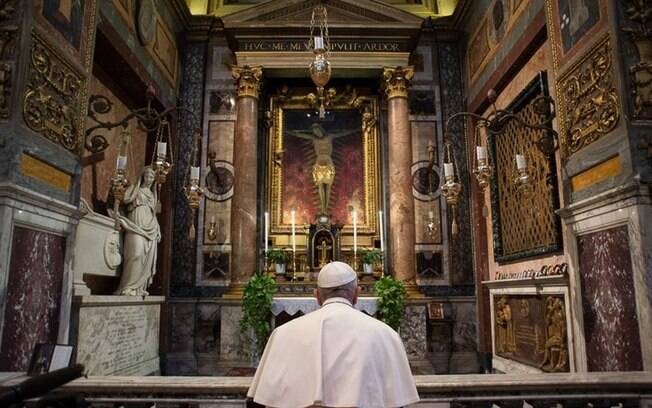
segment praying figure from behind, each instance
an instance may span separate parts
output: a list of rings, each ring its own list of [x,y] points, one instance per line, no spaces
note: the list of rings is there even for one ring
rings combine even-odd
[[[387,408],[402,407],[418,402],[419,398],[403,344],[398,334],[386,324],[355,309],[360,290],[357,284],[357,275],[348,264],[336,261],[328,264],[320,270],[315,295],[320,309],[289,322],[275,329],[269,339],[247,396],[253,399],[253,404],[279,408],[324,407],[383,407]]]

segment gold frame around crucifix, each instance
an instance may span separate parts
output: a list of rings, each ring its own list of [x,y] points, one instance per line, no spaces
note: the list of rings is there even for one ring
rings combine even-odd
[[[359,112],[360,118],[360,134],[362,138],[363,182],[364,197],[362,201],[363,205],[364,222],[357,224],[358,246],[373,246],[373,240],[378,234],[378,226],[377,211],[379,207],[380,189],[379,151],[380,148],[378,124],[378,96],[358,96],[357,89],[347,88],[346,93],[333,98],[327,109],[333,112],[346,110]],[[267,209],[270,214],[270,233],[275,246],[287,244],[292,224],[282,222],[283,212],[285,157],[285,140],[284,133],[286,126],[284,113],[289,110],[314,110],[313,95],[307,92],[292,94],[288,92],[272,96],[270,100],[270,109],[267,113],[268,141],[267,152],[268,158],[266,187]],[[297,219],[296,229],[297,233],[297,245],[302,244],[300,237],[315,220],[309,220],[307,224]],[[352,237],[354,227],[349,223],[345,223],[342,230],[344,236]],[[329,201],[333,203],[338,197],[332,196]]]

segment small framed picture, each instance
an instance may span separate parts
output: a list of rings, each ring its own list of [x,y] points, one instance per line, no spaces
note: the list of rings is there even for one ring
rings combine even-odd
[[[443,303],[435,302],[432,302],[428,303],[428,311],[429,319],[432,320],[440,320],[444,319],[444,307]]]
[[[38,343],[35,347],[32,355],[28,371],[28,375],[39,375],[70,366],[72,360],[74,348],[72,345],[56,344]]]

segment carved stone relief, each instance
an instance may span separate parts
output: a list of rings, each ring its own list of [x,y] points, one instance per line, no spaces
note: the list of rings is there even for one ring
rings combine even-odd
[[[81,111],[80,95],[83,84],[83,77],[69,66],[56,51],[52,49],[38,36],[34,34],[32,43],[31,56],[27,85],[23,100],[23,113],[25,122],[31,129],[72,152],[79,152],[81,138],[81,131],[79,127]]]
[[[596,141],[613,130],[618,123],[620,116],[620,104],[615,88],[613,70],[611,38],[607,37],[564,75],[560,78],[558,86],[563,145],[563,156],[567,157]]]

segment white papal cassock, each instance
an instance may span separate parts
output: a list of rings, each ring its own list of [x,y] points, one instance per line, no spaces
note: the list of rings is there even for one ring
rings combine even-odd
[[[320,309],[292,321],[274,330],[268,342],[248,393],[257,403],[276,408],[294,408],[314,406],[335,407],[400,407],[417,402],[419,398],[403,345],[398,334],[387,325],[353,308],[350,302],[343,298],[332,298],[325,301]]]

